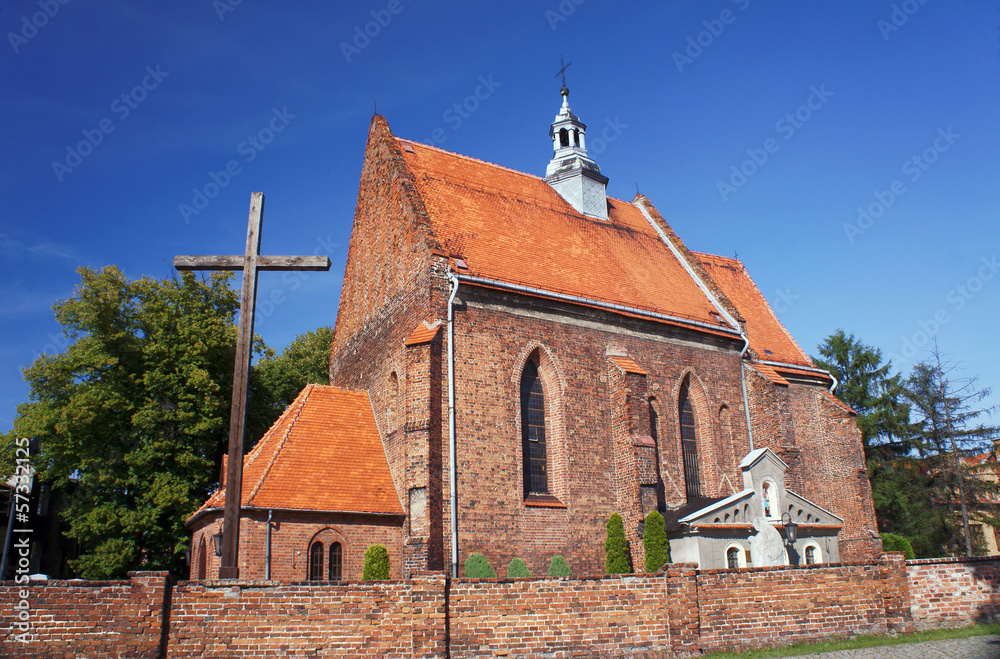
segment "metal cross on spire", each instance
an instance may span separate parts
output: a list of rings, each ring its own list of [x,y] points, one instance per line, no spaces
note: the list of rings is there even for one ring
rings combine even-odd
[[[571,62],[567,64],[565,63],[562,54],[560,57],[561,68],[559,72],[554,76],[558,78],[561,76],[563,85],[563,89],[567,89],[566,83],[565,72],[568,67],[573,63]]]
[[[253,332],[257,277],[260,270],[303,270],[324,271],[330,268],[330,258],[323,256],[260,256],[260,237],[264,200],[263,192],[252,192],[246,247],[244,255],[192,256],[175,256],[174,265],[177,270],[243,271],[230,424],[229,445],[225,483],[226,493],[222,534],[221,560],[219,579],[233,579],[239,576],[238,557],[244,434],[248,380]]]

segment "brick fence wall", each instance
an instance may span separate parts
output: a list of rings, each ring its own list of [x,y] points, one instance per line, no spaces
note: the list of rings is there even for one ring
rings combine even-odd
[[[61,581],[37,582],[31,586],[17,585],[13,582],[0,582],[0,656],[11,657],[114,659],[125,657],[140,659],[161,657],[164,640],[164,611],[169,601],[168,572],[139,572],[129,574],[129,581]],[[31,626],[26,637],[20,637],[25,624]]]
[[[945,558],[907,561],[907,582],[911,600],[911,609],[914,624],[917,630],[962,627],[978,622],[996,621],[1000,617],[1000,561],[995,558]]]
[[[942,559],[904,562],[900,554],[887,554],[874,563],[699,571],[691,564],[674,564],[662,573],[570,579],[520,579],[452,580],[437,572],[399,581],[319,583],[183,581],[170,586],[166,573],[131,573],[129,582],[51,582],[28,586],[0,582],[0,656],[55,658],[251,657],[308,656],[467,658],[509,656],[658,658],[696,655],[716,648],[743,648],[870,633],[904,633],[915,629],[956,626],[1000,618],[1000,559]],[[20,637],[19,623],[30,625],[27,637]]]

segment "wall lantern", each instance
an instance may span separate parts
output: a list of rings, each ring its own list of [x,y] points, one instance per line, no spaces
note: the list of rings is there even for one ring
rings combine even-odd
[[[223,529],[223,525],[220,525],[219,529],[213,536],[214,549],[216,557],[221,556],[222,550]]]
[[[785,529],[785,533],[787,541],[787,544],[792,545],[796,542],[797,536],[798,524],[793,522],[789,513],[786,512],[782,514],[782,523]]]

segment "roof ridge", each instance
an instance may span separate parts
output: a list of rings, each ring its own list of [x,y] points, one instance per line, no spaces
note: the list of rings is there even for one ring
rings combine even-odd
[[[405,138],[396,137],[397,141],[401,141],[437,151],[441,153],[446,154],[471,161],[499,168],[518,175],[532,178],[538,180],[543,180],[543,177],[513,169],[508,167],[455,152],[442,149],[436,146],[426,144]]]
[[[277,459],[282,449],[286,443],[313,390],[317,385],[313,384],[309,384],[297,398],[295,407],[289,423],[278,445],[273,452],[270,460],[262,471],[261,475],[253,489],[248,496],[246,501],[246,505],[250,504],[259,492]]]

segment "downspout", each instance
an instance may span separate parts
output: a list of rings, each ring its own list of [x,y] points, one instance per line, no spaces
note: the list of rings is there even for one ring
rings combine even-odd
[[[448,391],[450,482],[451,557],[452,571],[453,578],[458,578],[458,547],[457,512],[457,484],[455,406],[455,370],[454,347],[454,302],[459,286],[459,278],[453,273],[449,272],[448,277],[451,283],[451,291],[448,303],[447,321],[448,325]]]
[[[269,510],[268,512],[266,538],[266,549],[265,572],[265,580],[271,580],[271,558],[272,536],[272,522],[273,510]]]
[[[745,376],[744,356],[749,349],[750,343],[747,335],[741,331],[741,338],[743,338],[745,344],[740,354],[741,374],[741,386],[746,418],[748,435],[750,446],[750,450],[754,451],[754,444],[753,440],[751,420],[746,389]]]

